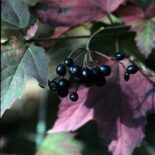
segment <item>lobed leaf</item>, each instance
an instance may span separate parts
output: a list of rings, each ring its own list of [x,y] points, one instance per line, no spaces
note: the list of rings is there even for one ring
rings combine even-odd
[[[78,90],[79,100],[74,103],[70,100],[68,95],[66,98],[61,99],[61,102],[59,110],[58,117],[53,127],[48,133],[67,131],[74,131],[80,127],[87,122],[93,119],[97,122],[99,130],[101,137],[112,140],[109,146],[109,150],[115,155],[131,155],[135,147],[139,146],[144,136],[144,126],[146,122],[146,113],[151,111],[155,113],[155,92],[154,90],[155,86],[154,73],[150,71],[152,73],[146,75],[140,71],[135,74],[130,76],[130,81],[126,82],[123,77],[125,71],[123,67],[119,64],[115,64],[112,68],[112,72],[111,76],[107,80],[105,86],[99,87],[94,86],[91,88],[86,88],[85,86],[81,86]],[[126,67],[130,64],[127,60],[122,61]]]
[[[17,98],[20,98],[23,93],[25,86],[27,80],[31,77],[32,77],[38,80],[38,81],[41,85],[45,86],[47,85],[48,69],[48,61],[43,48],[32,45],[27,49],[25,53],[19,48],[14,51],[13,49],[7,52],[6,51],[2,53],[2,66],[3,66],[2,70],[1,89],[1,117],[7,108],[8,110]]]
[[[111,12],[115,10],[119,7],[119,5],[125,2],[125,0],[116,0],[118,1],[112,0],[93,0],[95,1],[88,0],[82,1],[84,0],[78,0],[72,1],[64,0],[60,1],[54,0],[42,0],[37,10],[36,8],[37,15],[42,21],[49,24],[53,26],[74,26],[82,24],[85,22],[92,21],[96,20],[104,16],[106,12]]]

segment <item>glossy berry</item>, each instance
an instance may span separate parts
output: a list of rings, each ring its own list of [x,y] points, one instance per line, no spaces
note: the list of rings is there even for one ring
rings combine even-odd
[[[48,81],[48,85],[50,89],[50,90],[54,91],[58,90],[59,85],[58,84],[55,80],[50,81],[49,79]]]
[[[64,60],[64,64],[68,67],[71,67],[73,64],[74,63],[72,59],[71,58],[67,58]]]
[[[75,102],[76,101],[78,100],[78,94],[76,92],[72,92],[70,95],[70,100]]]
[[[61,76],[64,76],[66,73],[66,66],[64,64],[60,64],[58,65],[57,65],[56,69],[56,73]]]
[[[84,83],[87,87],[89,87],[93,85],[93,74],[92,70],[91,70],[88,68],[83,68],[82,71],[82,76]]]
[[[71,76],[80,76],[81,75],[81,71],[82,71],[81,67],[76,65],[73,65],[73,66],[69,68],[69,72]]]
[[[124,80],[127,81],[129,80],[130,76],[131,75],[127,72],[125,72],[124,75]]]
[[[58,96],[62,97],[66,97],[68,94],[68,89],[59,89],[57,93],[58,95]]]
[[[104,85],[106,81],[105,78],[100,72],[99,68],[96,67],[92,69],[93,75],[93,77],[95,85],[99,86],[99,87]]]
[[[115,59],[119,61],[124,59],[126,55],[125,54],[124,52],[116,52],[115,55]]]
[[[105,76],[109,76],[111,73],[111,68],[107,65],[103,65],[105,64],[99,66],[100,72],[101,74]]]
[[[69,81],[67,79],[63,78],[59,80],[58,83],[59,89],[68,89],[69,87]]]
[[[138,67],[135,65],[129,65],[126,70],[129,74],[134,74],[138,71]]]
[[[76,83],[81,84],[85,81],[83,79],[82,76],[75,76],[74,79]]]
[[[96,67],[92,69],[93,77],[94,79],[100,76],[100,72],[99,68]]]

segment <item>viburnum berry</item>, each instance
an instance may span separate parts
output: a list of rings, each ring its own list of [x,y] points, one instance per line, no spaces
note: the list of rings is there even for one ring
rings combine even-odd
[[[58,90],[59,85],[58,84],[55,80],[50,81],[49,79],[48,81],[48,85],[50,89],[50,90],[54,91]]]
[[[64,76],[66,73],[66,66],[64,64],[60,64],[58,65],[57,65],[56,69],[56,73],[61,76]]]
[[[59,89],[68,89],[69,87],[69,81],[67,79],[63,78],[58,81]]]
[[[73,65],[70,69],[69,67],[69,72],[71,76],[80,76],[82,71],[81,67],[77,65]]]
[[[129,74],[135,74],[138,70],[138,69],[137,65],[132,64],[134,65],[129,65],[126,70]]]
[[[124,74],[124,80],[127,81],[129,80],[130,76],[130,74],[126,71]]]
[[[77,92],[72,92],[70,95],[70,100],[75,102],[76,101],[78,100],[78,96]]]
[[[64,64],[68,67],[74,66],[73,65],[74,63],[72,59],[71,58],[67,58],[64,60]]]
[[[109,76],[111,73],[111,68],[107,65],[103,64],[99,66],[100,72],[101,74],[105,76]]]
[[[115,59],[119,61],[124,59],[125,57],[126,56],[124,52],[120,51],[118,52],[116,52],[115,55]]]

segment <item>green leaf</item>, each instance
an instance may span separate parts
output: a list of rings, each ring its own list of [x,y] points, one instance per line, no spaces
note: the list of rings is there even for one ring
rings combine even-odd
[[[35,4],[41,0],[19,0],[23,2],[24,2],[29,5],[32,6],[37,5]]]
[[[46,137],[38,152],[37,151],[36,155],[81,155],[80,151],[82,148],[82,147],[81,143],[73,139],[74,137],[74,135],[70,133],[54,133],[56,134],[51,134]]]
[[[2,12],[1,19],[2,17],[2,26],[8,28],[16,29],[20,28],[21,29],[27,27],[29,23],[30,18],[30,14],[28,9],[28,5],[25,3],[18,0],[7,0],[3,7]]]
[[[147,21],[140,25],[135,39],[138,47],[144,56],[147,58],[151,52],[154,47],[155,49],[155,22],[150,20],[148,21]]]
[[[32,77],[38,80],[38,81],[41,85],[45,86],[47,85],[48,69],[48,61],[43,48],[32,45],[25,51],[27,52],[23,52],[23,49],[19,48],[15,48],[9,49],[9,51],[2,52],[2,56],[1,58],[2,62],[2,66],[1,87],[1,116],[2,116],[5,110],[11,107],[11,106],[17,98],[19,98],[22,96],[25,86],[27,80],[31,77]]]

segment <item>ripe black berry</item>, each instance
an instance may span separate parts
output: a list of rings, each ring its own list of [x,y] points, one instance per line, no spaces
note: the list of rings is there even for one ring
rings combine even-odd
[[[80,76],[81,75],[81,71],[82,71],[81,67],[76,65],[73,65],[73,66],[69,68],[69,72],[71,76]]]
[[[82,77],[84,82],[87,87],[89,87],[93,85],[93,74],[92,70],[91,70],[88,68],[83,68],[82,71]]]
[[[99,67],[100,71],[101,74],[105,76],[109,76],[111,73],[111,68],[109,66],[102,64],[104,65],[102,65]]]
[[[126,70],[129,74],[134,74],[138,71],[138,67],[135,65],[129,65]]]
[[[105,84],[106,80],[104,76],[104,75],[101,74],[99,68],[96,67],[92,69],[93,75],[93,77],[95,85],[99,86],[103,86]]]
[[[63,78],[58,81],[59,89],[68,89],[69,87],[69,83],[67,79]]]
[[[116,52],[115,55],[115,59],[119,61],[124,59],[126,55],[125,54],[124,52]]]
[[[62,97],[66,97],[68,94],[68,89],[62,89],[58,90],[57,94],[58,92],[58,96]]]
[[[78,94],[76,92],[72,92],[70,95],[70,100],[74,101],[74,102],[78,100]]]
[[[128,81],[130,77],[130,75],[127,71],[124,73],[124,77],[125,81]]]
[[[50,90],[54,91],[58,90],[59,85],[58,84],[55,80],[52,81],[48,80],[48,85],[50,89]]]
[[[72,59],[71,58],[67,58],[64,60],[64,64],[68,67],[71,67],[73,64],[74,63]]]
[[[64,64],[60,64],[58,65],[57,65],[56,69],[56,73],[61,76],[64,76],[66,73],[66,66]]]
[[[81,84],[85,81],[83,79],[82,76],[75,76],[74,79],[76,83]]]

